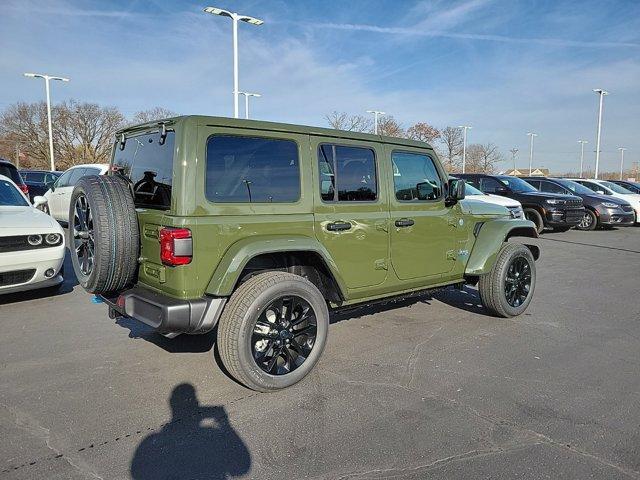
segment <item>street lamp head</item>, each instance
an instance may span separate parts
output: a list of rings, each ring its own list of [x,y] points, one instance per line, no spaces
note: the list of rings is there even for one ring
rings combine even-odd
[[[242,15],[222,9],[215,7],[210,6],[203,9],[204,12],[210,14],[228,17],[254,25],[261,25],[264,23],[263,20],[255,18],[250,16]]]
[[[257,93],[247,92],[243,91],[239,91],[238,93],[247,97],[261,97],[261,94]]]
[[[215,7],[210,6],[205,8],[204,7],[204,12],[207,13],[216,15],[229,17],[233,17],[233,13],[226,10]]]
[[[387,112],[372,110],[367,110],[366,112],[368,113],[381,115],[385,115],[386,113]]]
[[[621,151],[625,151],[626,149],[626,147],[619,147],[618,150]]]
[[[24,73],[25,78],[26,77],[33,78],[41,76],[42,75],[40,75],[33,73]]]
[[[530,132],[526,134],[529,136],[534,137],[538,136],[538,134]]]
[[[593,89],[594,92],[599,94],[605,96],[609,94],[609,92],[603,89]]]
[[[263,20],[248,16],[240,16],[238,19],[241,21],[254,25],[258,26],[263,24],[264,22]]]
[[[578,143],[585,144],[589,142],[585,140],[578,140]]]
[[[465,129],[470,129],[474,128],[470,126],[461,125],[459,126],[458,127],[458,128]]]

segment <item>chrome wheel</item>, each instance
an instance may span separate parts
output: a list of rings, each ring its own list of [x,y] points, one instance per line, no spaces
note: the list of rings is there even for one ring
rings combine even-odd
[[[317,329],[317,323],[315,314],[309,303],[299,296],[292,295],[278,298],[270,303],[262,312],[258,318],[254,327],[251,340],[252,350],[254,361],[263,371],[272,375],[286,375],[301,366],[309,356],[315,344]]]
[[[72,224],[72,228],[74,243],[74,247],[81,273],[86,276],[90,275],[93,269],[95,248],[94,239],[94,230],[92,213],[87,199],[84,195],[79,195],[76,199]]]
[[[519,256],[514,259],[508,267],[504,284],[504,289],[507,302],[511,307],[519,307],[525,301],[529,294],[531,287],[531,267],[526,257]]]
[[[591,227],[593,223],[593,217],[589,213],[585,213],[582,218],[579,224],[578,225],[579,228],[583,229],[587,229]]]

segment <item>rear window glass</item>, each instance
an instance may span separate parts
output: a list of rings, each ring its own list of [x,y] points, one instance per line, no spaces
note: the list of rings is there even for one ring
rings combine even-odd
[[[23,184],[24,182],[18,171],[16,167],[12,165],[4,163],[0,163],[0,174],[9,178],[15,183],[19,185]]]
[[[171,205],[171,196],[173,172],[173,162],[175,135],[173,131],[168,131],[164,143],[160,145],[160,136],[158,132],[127,137],[123,151],[117,142],[114,149],[113,169],[122,175],[130,179],[133,188],[135,205],[139,207],[159,209],[169,209]]]
[[[206,171],[206,196],[210,201],[218,203],[270,203],[297,202],[300,197],[300,170],[297,144],[291,140],[236,136],[216,136],[209,137],[207,142]]]
[[[15,187],[9,182],[5,180],[0,180],[0,206],[28,206],[29,204]]]

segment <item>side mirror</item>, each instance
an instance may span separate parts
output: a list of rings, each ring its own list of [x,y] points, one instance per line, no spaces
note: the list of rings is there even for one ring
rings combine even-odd
[[[460,200],[465,199],[465,190],[466,184],[464,180],[460,179],[449,179],[448,186],[448,194],[445,200],[445,204],[448,206],[453,206]]]
[[[42,196],[35,196],[33,200],[33,206],[36,208],[38,208],[48,203],[48,201],[46,197]]]
[[[607,194],[606,193],[605,191],[601,190],[596,190],[596,193],[603,195]]]

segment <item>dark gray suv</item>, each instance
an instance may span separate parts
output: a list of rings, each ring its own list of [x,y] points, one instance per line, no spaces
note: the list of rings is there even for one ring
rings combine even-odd
[[[618,198],[598,194],[578,183],[567,179],[538,177],[523,177],[524,180],[540,191],[557,194],[572,194],[582,198],[585,209],[584,217],[576,227],[580,230],[593,230],[599,227],[620,226],[632,226],[635,220],[633,208],[628,202]]]

